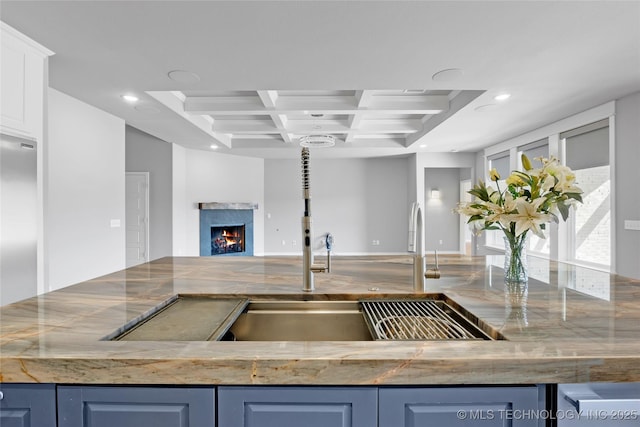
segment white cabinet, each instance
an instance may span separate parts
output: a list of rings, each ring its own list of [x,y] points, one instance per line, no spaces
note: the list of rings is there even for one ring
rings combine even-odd
[[[44,99],[47,78],[46,69],[47,57],[53,54],[52,52],[0,21],[1,37],[1,49],[0,96],[1,100],[0,111],[0,132],[7,135],[41,141],[43,133]]]
[[[558,384],[557,411],[557,427],[628,427],[640,425],[640,383],[596,383]]]

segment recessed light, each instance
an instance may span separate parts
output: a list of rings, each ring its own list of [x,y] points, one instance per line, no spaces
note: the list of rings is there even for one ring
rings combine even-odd
[[[425,148],[429,146],[426,144],[422,144],[418,146],[421,148]]]
[[[126,94],[121,96],[124,100],[130,103],[134,103],[138,101],[139,99],[137,96],[129,94]]]
[[[168,77],[172,80],[180,83],[189,84],[197,83],[201,80],[199,76],[195,73],[189,71],[181,70],[173,70],[168,73]]]
[[[218,146],[216,144],[212,144],[211,143],[210,148],[214,150],[218,149]]]
[[[462,77],[464,73],[462,69],[456,68],[452,68],[446,69],[436,72],[432,77],[433,82],[434,81],[447,82],[456,80]]]
[[[500,94],[494,97],[495,100],[499,101],[503,101],[510,98],[511,96],[511,94],[507,93],[502,93],[504,94]]]

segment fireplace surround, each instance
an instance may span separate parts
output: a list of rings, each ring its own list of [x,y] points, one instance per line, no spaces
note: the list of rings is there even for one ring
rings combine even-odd
[[[253,238],[254,230],[253,211],[258,207],[257,203],[234,203],[211,202],[198,204],[200,212],[200,256],[253,256]]]

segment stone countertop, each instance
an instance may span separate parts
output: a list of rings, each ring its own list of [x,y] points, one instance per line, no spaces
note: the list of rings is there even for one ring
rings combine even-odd
[[[297,257],[167,257],[0,308],[0,382],[111,384],[315,384],[348,385],[381,384],[509,384],[640,381],[640,281],[531,257],[529,286],[522,292],[509,292],[502,281],[501,257],[440,256],[440,280],[427,280],[427,291],[444,294],[507,337],[505,341],[339,342],[144,342],[106,341],[101,339],[178,294],[200,294],[276,296],[319,299],[372,297],[412,293],[412,261],[409,256],[333,257],[331,274],[317,274],[313,294],[301,292],[301,259]]]

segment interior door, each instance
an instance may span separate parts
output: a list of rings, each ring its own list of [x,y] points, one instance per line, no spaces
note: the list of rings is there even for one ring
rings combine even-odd
[[[149,172],[126,172],[126,263],[127,267],[134,266],[149,261],[149,223],[148,219],[149,213]]]

